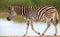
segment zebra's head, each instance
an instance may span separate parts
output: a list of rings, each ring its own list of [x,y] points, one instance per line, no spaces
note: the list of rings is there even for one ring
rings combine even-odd
[[[9,14],[7,18],[8,21],[10,21],[13,17],[14,16],[16,15],[16,11],[15,13],[14,8],[13,6],[9,6]]]

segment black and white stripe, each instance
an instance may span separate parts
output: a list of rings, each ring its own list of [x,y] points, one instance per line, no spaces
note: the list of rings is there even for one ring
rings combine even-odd
[[[22,6],[14,5],[10,5],[9,8],[11,15],[10,13],[9,17],[13,17],[11,16],[15,13],[23,17],[23,19],[24,17],[27,23],[27,27],[25,35],[27,34],[29,24],[31,24],[31,27],[34,32],[35,30],[35,33],[39,34],[33,27],[33,22],[34,20],[38,20],[43,21],[41,20],[46,20],[47,24],[47,28],[45,30],[42,35],[44,35],[44,34],[46,31],[50,26],[50,22],[52,22],[55,26],[56,31],[55,36],[57,32],[57,27],[56,26],[58,22],[59,16],[58,18],[58,13],[55,7],[51,6],[41,6],[43,7],[35,6]],[[9,19],[9,18],[8,17],[8,19]]]

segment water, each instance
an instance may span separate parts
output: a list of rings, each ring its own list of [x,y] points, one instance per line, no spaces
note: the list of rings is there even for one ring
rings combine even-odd
[[[23,36],[24,32],[25,34],[26,28],[26,23],[16,22],[12,21],[8,21],[5,19],[0,19],[0,36]],[[47,25],[45,24],[47,23],[38,22],[34,22],[34,26],[35,30],[41,33],[42,35],[42,33],[45,29]],[[45,34],[46,35],[53,35],[55,32],[54,24],[53,26],[52,23],[50,27]],[[40,36],[36,34],[31,28],[31,26],[29,26],[28,33],[27,35],[30,36],[34,36],[35,35]],[[58,24],[58,31],[57,35],[60,35],[60,24]]]

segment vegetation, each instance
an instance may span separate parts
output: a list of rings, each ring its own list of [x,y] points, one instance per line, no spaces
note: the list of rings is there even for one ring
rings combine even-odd
[[[16,4],[23,5],[36,6],[49,5],[55,6],[57,9],[60,9],[60,0],[0,0],[0,10],[8,11],[6,10],[8,10],[8,6],[12,4]]]
[[[56,7],[56,8],[58,11],[59,13],[60,11],[60,0],[0,0],[0,18],[8,17],[7,16],[8,12],[7,14],[9,5],[14,4],[22,5],[33,6],[38,6],[47,5],[51,5],[55,7]],[[14,19],[16,20],[19,19],[17,20],[21,19],[21,21],[24,19],[18,16],[17,18],[17,15]],[[60,13],[59,14],[59,18],[60,17]],[[3,15],[4,15],[4,16],[3,17]]]

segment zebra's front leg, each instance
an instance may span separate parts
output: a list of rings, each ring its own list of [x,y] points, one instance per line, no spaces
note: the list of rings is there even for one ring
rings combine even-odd
[[[27,21],[27,25],[25,34],[23,35],[26,36],[27,34],[29,25],[29,21]]]
[[[33,31],[39,35],[41,34],[35,30],[33,26],[33,22],[31,22],[31,27]]]
[[[42,34],[43,36],[44,34],[48,29],[50,26],[50,22],[47,22],[47,27],[43,33]]]

